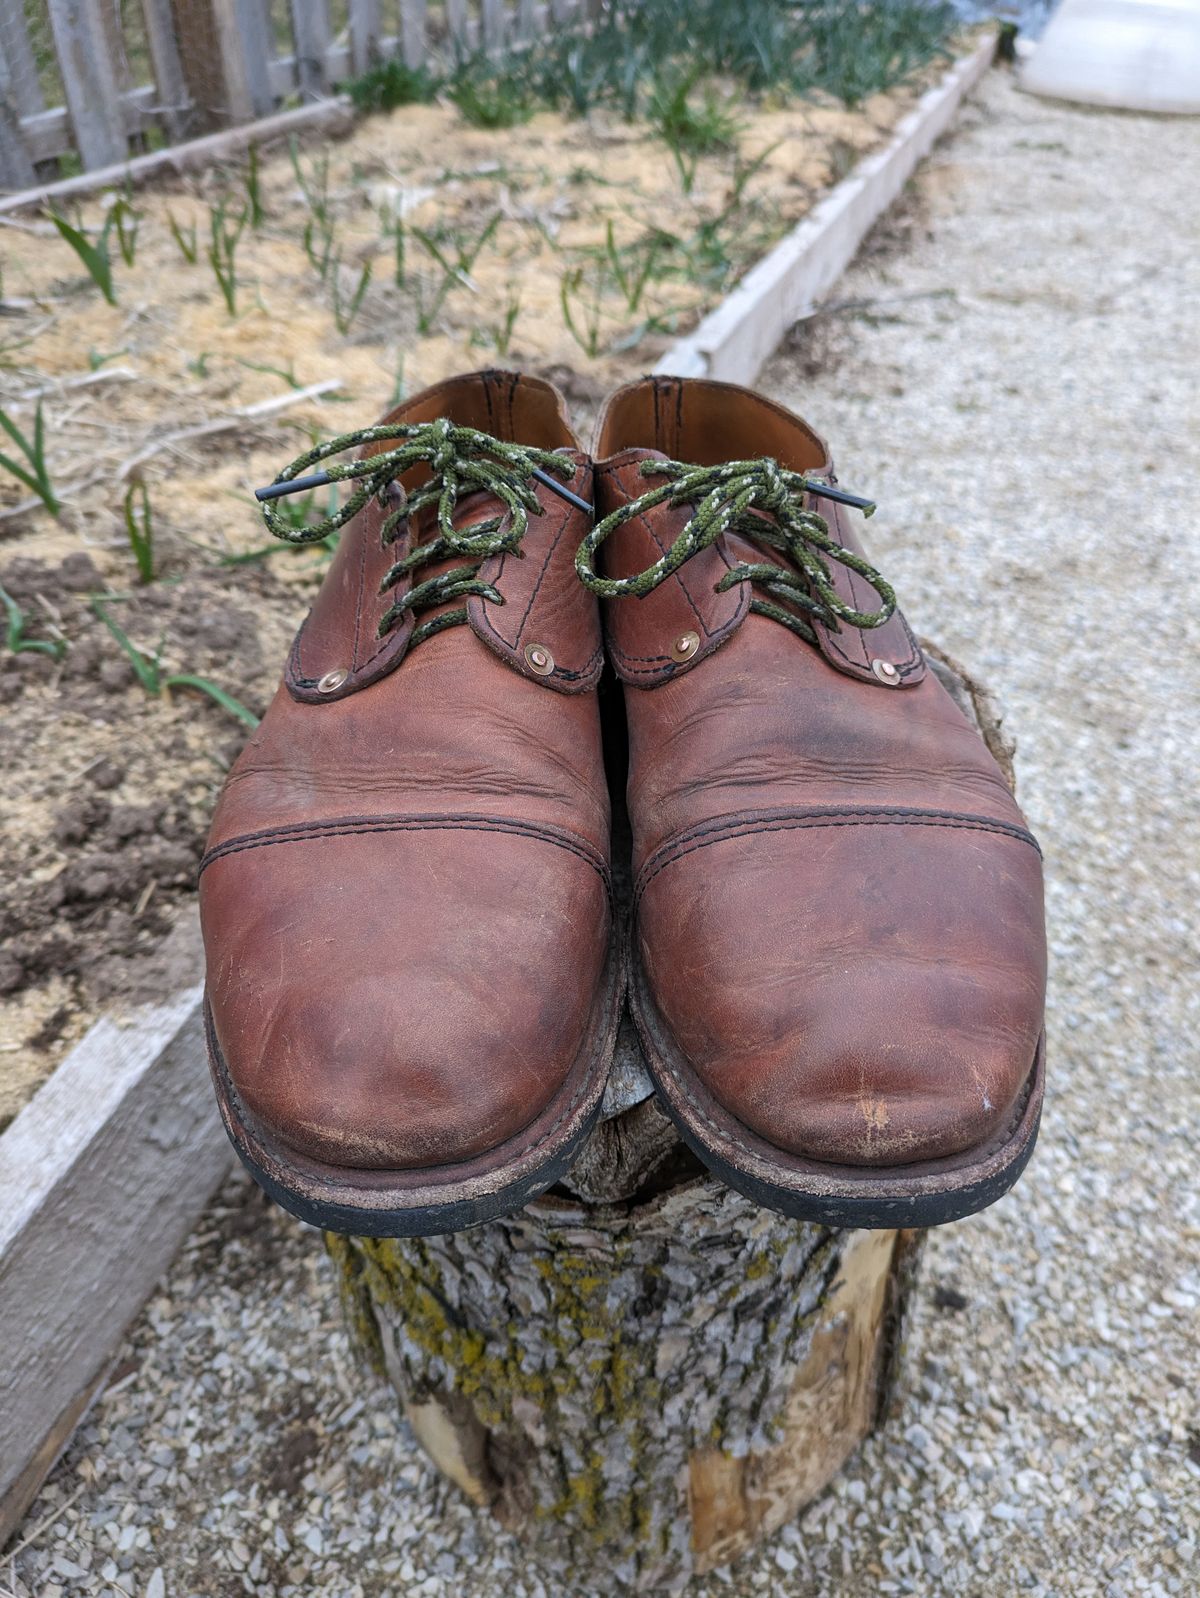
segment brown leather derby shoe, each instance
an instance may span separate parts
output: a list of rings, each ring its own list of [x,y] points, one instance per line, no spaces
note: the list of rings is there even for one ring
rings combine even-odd
[[[1034,1144],[1042,1099],[1045,956],[1040,853],[991,755],[927,666],[886,585],[855,543],[823,442],[785,409],[731,384],[662,378],[631,385],[610,398],[595,443],[598,524],[580,551],[580,575],[607,603],[608,653],[626,689],[635,880],[631,1002],[661,1095],[687,1141],[727,1181],[772,1208],[831,1225],[918,1226],[956,1218],[988,1204],[1015,1182]]]
[[[306,542],[342,524],[341,540],[267,714],[232,769],[217,808],[201,877],[210,1059],[222,1115],[242,1161],[279,1203],[315,1225],[358,1234],[403,1235],[449,1230],[518,1208],[564,1172],[600,1105],[624,986],[610,905],[609,811],[595,690],[603,657],[596,600],[577,582],[572,562],[590,521],[590,468],[548,383],[488,371],[431,387],[353,441],[366,446],[352,461],[329,464],[346,439],[311,452],[282,474],[270,494],[312,478],[348,481],[352,492],[338,515],[300,534],[269,508],[267,522],[279,536]]]

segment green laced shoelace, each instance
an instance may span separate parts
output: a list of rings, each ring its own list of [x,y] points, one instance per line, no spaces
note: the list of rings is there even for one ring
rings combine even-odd
[[[266,525],[274,536],[297,546],[317,542],[348,524],[374,495],[387,511],[380,534],[385,547],[397,539],[403,522],[436,505],[438,536],[417,546],[393,564],[380,583],[380,594],[426,565],[458,557],[465,563],[416,584],[390,607],[378,625],[381,637],[406,616],[476,595],[501,605],[504,597],[477,574],[491,556],[519,551],[531,515],[543,513],[533,486],[535,479],[589,512],[592,507],[560,485],[576,476],[576,464],[551,451],[502,441],[486,433],[442,419],[424,423],[384,425],[343,434],[299,456],[280,472],[271,486],[257,491]],[[272,508],[272,499],[348,480],[358,485],[338,509],[310,525],[297,527]],[[484,492],[500,500],[505,511],[458,530],[452,524],[454,508],[464,494]],[[410,648],[445,628],[467,622],[466,606],[428,618],[413,629]],[[399,440],[395,448],[331,465],[312,475],[309,469],[347,451]],[[405,496],[397,479],[421,462],[430,466],[431,478],[410,496]]]
[[[765,589],[773,598],[753,598],[749,610],[773,619],[813,644],[818,639],[800,611],[836,632],[842,622],[858,628],[875,628],[887,621],[897,607],[893,589],[867,561],[831,538],[825,518],[803,506],[801,495],[814,492],[855,504],[870,514],[873,505],[763,458],[703,467],[672,461],[645,460],[639,468],[644,477],[662,476],[666,481],[609,514],[586,536],[575,558],[578,575],[591,591],[604,598],[643,596],[654,590],[689,559],[730,532],[783,552],[794,570],[769,562],[736,564],[715,587],[719,593],[746,581]],[[626,578],[602,578],[595,569],[596,550],[623,524],[662,504],[694,506],[694,513],[667,553],[644,570]],[[881,600],[877,611],[861,611],[844,601],[832,586],[830,559],[866,578]]]

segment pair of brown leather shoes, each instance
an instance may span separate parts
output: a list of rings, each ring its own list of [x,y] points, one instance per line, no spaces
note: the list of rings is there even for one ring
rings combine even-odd
[[[610,876],[610,811],[597,688],[606,655],[624,689],[635,883],[628,992],[662,1100],[696,1153],[725,1179],[770,1207],[832,1225],[923,1225],[959,1217],[997,1198],[1018,1176],[1034,1143],[1043,1089],[1044,942],[1039,851],[988,751],[927,667],[885,584],[856,545],[823,443],[798,419],[754,393],[718,383],[654,378],[618,391],[601,417],[592,467],[551,385],[516,373],[482,372],[427,389],[356,440],[360,454],[332,465],[339,440],[293,462],[270,492],[333,478],[352,489],[337,515],[300,535],[268,506],[271,530],[292,540],[345,531],[268,713],[233,769],[217,809],[201,879],[210,1053],[222,1114],[240,1157],[271,1194],[305,1220],[354,1234],[399,1235],[449,1230],[518,1208],[563,1175],[599,1109],[627,982]]]

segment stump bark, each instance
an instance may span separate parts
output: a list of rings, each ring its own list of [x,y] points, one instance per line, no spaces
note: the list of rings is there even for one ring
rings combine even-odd
[[[680,1590],[691,1577],[727,1563],[791,1518],[826,1485],[884,1414],[898,1364],[923,1240],[921,1232],[832,1230],[767,1212],[713,1178],[684,1147],[653,1094],[632,1025],[626,1016],[600,1121],[565,1181],[515,1216],[450,1236],[421,1239],[328,1239],[353,1335],[396,1387],[416,1437],[439,1468],[518,1536],[551,1582],[572,1594]],[[926,646],[932,667],[979,730],[1012,783],[1012,754],[991,696],[935,648]]]

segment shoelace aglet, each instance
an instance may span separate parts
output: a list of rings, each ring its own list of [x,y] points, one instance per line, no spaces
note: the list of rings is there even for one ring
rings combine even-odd
[[[824,497],[860,510],[866,518],[873,514],[877,507],[874,501],[847,492],[824,482],[814,481],[805,478],[804,483],[805,491],[816,497]]]
[[[549,473],[539,468],[532,468],[532,476],[560,497],[590,516],[594,513],[594,506],[570,490],[559,480],[555,478]]]
[[[329,474],[323,472],[274,483],[254,491],[256,500],[264,502],[295,493],[309,491],[329,484],[334,480]]]

